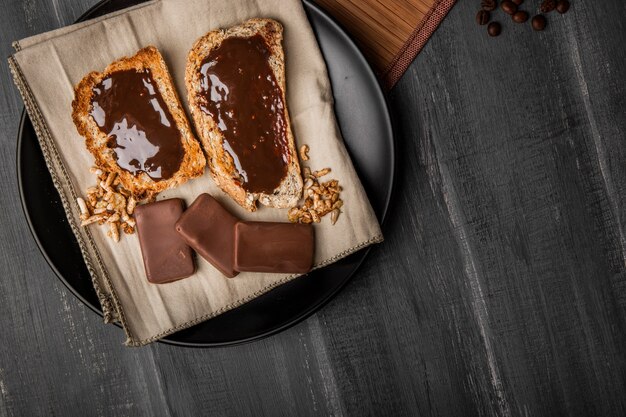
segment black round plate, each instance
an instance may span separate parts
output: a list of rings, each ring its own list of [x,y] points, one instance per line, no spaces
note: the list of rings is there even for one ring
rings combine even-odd
[[[327,64],[335,99],[335,109],[346,145],[378,218],[382,223],[389,204],[394,180],[395,149],[390,117],[383,93],[371,69],[361,53],[345,32],[324,12],[310,1],[304,1],[305,8],[318,40]],[[287,283],[240,307],[163,339],[162,342],[184,346],[204,347],[229,345],[258,339],[278,332],[309,316],[333,297],[346,284],[368,253],[365,249],[329,266]],[[97,313],[102,314],[98,300],[75,238],[68,224],[57,192],[54,187],[30,120],[23,111],[18,137],[17,171],[23,209],[33,235],[43,255],[61,281],[84,303]],[[106,0],[99,3],[78,19],[81,21],[140,3],[136,0]]]

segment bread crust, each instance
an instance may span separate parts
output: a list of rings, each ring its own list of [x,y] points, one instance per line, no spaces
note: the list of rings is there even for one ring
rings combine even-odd
[[[303,185],[297,151],[287,107],[286,93],[284,52],[282,47],[283,29],[280,23],[272,19],[254,18],[234,27],[209,32],[197,40],[188,54],[185,76],[185,81],[193,122],[207,156],[207,162],[212,177],[218,186],[240,205],[249,211],[256,211],[256,200],[264,205],[277,208],[289,208],[295,206],[301,197]],[[289,153],[287,172],[281,183],[271,194],[261,193],[249,193],[240,185],[241,181],[232,158],[223,146],[223,136],[213,118],[201,110],[200,105],[201,88],[200,77],[200,68],[203,60],[228,37],[250,37],[258,34],[263,37],[271,54],[269,63],[281,91],[283,102]]]
[[[72,118],[79,134],[84,137],[86,146],[95,159],[95,165],[105,171],[117,173],[123,186],[138,199],[150,198],[157,193],[169,188],[174,188],[190,179],[203,175],[206,160],[199,144],[192,131],[188,120],[181,104],[165,62],[156,47],[149,46],[139,50],[134,56],[124,57],[111,63],[101,72],[90,72],[75,86],[75,95],[72,104]],[[177,172],[171,178],[155,181],[145,173],[134,174],[123,169],[117,164],[113,150],[106,146],[108,137],[107,133],[102,132],[91,115],[92,106],[93,88],[111,73],[121,71],[133,69],[137,71],[149,69],[158,89],[172,116],[180,133],[184,151],[183,159]]]

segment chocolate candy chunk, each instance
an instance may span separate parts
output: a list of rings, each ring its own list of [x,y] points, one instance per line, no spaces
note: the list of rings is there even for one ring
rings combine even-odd
[[[303,224],[260,222],[238,222],[235,227],[235,270],[245,272],[296,273],[306,273],[312,268],[314,248],[314,236],[313,227],[309,224]]]
[[[234,238],[234,228],[238,220],[222,207],[220,203],[208,194],[201,194],[183,214],[176,224],[176,230],[186,243],[227,277],[234,277],[239,273],[233,268]]]
[[[157,284],[165,283],[188,277],[196,271],[191,250],[185,243],[176,231],[175,224],[183,212],[183,201],[179,199],[169,199],[138,206],[135,210],[135,220],[145,268],[148,281]]]

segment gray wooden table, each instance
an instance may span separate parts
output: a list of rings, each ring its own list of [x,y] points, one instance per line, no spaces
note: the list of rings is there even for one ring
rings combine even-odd
[[[200,350],[155,344],[138,350],[122,347],[122,333],[81,304],[56,278],[40,254],[28,230],[19,202],[15,168],[16,136],[22,104],[4,61],[0,66],[0,332],[0,416],[64,415],[360,416],[377,415],[626,416],[626,47],[626,3],[622,0],[573,0],[570,14],[552,16],[543,34],[506,22],[503,35],[493,40],[473,23],[479,0],[464,0],[457,5],[388,98],[396,120],[399,159],[398,186],[383,245],[375,248],[355,278],[330,304],[309,319],[273,337],[240,347]],[[9,56],[10,41],[71,23],[96,0],[3,0],[0,16],[0,55]]]

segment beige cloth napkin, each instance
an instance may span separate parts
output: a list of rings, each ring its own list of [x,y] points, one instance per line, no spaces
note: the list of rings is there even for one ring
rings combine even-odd
[[[226,279],[203,258],[197,257],[198,270],[192,277],[168,284],[154,285],[146,281],[137,235],[123,235],[119,244],[106,237],[104,227],[81,228],[75,201],[96,179],[88,170],[94,161],[70,119],[74,85],[89,71],[102,70],[110,62],[150,44],[155,45],[163,54],[185,107],[184,67],[187,54],[194,41],[209,30],[234,25],[252,17],[272,17],[284,25],[284,45],[286,60],[287,100],[298,145],[310,145],[310,160],[304,164],[314,170],[331,167],[333,172],[323,179],[337,178],[342,186],[343,213],[334,227],[327,218],[315,225],[316,241],[315,268],[327,265],[373,243],[382,241],[381,230],[344,146],[334,115],[332,94],[325,65],[312,30],[299,0],[159,0],[85,23],[64,28],[15,43],[17,52],[8,60],[36,131],[55,185],[59,191],[69,222],[78,240],[105,314],[105,321],[119,321],[125,330],[128,346],[143,345],[232,309],[292,279],[295,275],[242,273],[233,279]],[[202,177],[160,194],[158,199],[181,197],[190,205],[199,193],[209,192],[241,219],[268,221],[286,221],[287,211],[261,207],[256,213],[247,213],[217,188],[206,172]]]

